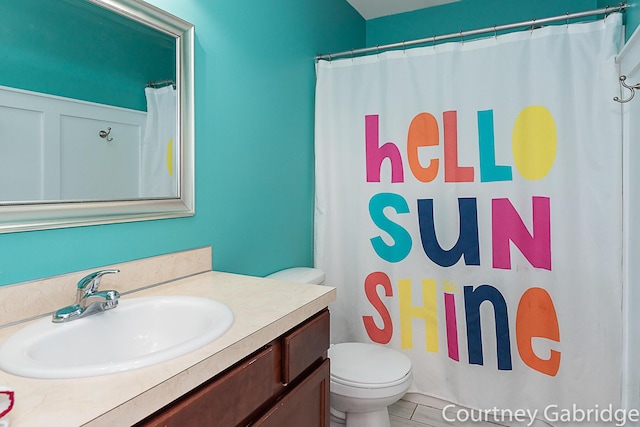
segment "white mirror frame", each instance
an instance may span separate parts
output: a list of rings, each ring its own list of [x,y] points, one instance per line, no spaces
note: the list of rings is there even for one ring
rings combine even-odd
[[[180,179],[177,198],[124,200],[120,201],[91,201],[14,204],[9,203],[0,205],[0,233],[128,222],[193,216],[195,212],[194,117],[194,26],[160,9],[139,0],[85,0],[163,32],[176,37],[176,81],[178,105],[178,136],[180,149],[178,167]]]

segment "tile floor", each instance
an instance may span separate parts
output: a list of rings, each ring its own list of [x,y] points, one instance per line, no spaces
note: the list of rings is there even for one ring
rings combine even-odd
[[[418,404],[405,400],[400,400],[389,407],[389,411],[391,423],[391,427],[450,427],[454,426],[459,427],[499,427],[498,424],[487,422],[468,422],[464,423],[460,422],[452,423],[443,419],[441,410],[433,407]]]

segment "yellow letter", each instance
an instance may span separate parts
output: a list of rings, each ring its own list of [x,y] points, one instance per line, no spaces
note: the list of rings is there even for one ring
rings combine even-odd
[[[417,318],[424,319],[425,323],[426,345],[427,352],[438,352],[438,340],[436,296],[436,284],[435,280],[429,279],[423,279],[422,284],[422,293],[424,306],[418,307],[412,305],[412,288],[410,279],[399,280],[400,327],[401,331],[401,343],[402,349],[413,348],[412,333],[412,319]]]

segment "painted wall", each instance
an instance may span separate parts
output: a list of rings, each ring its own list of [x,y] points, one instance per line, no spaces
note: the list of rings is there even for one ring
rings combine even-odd
[[[636,0],[631,0],[627,2],[628,6],[626,13],[626,35],[627,41],[633,33],[637,30],[640,25],[640,1]]]
[[[188,218],[18,233],[0,235],[0,284],[12,283],[212,244],[215,269],[254,275],[263,275],[294,265],[311,265],[313,258],[313,139],[315,70],[314,57],[317,53],[344,50],[365,44],[365,21],[343,0],[269,0],[222,1],[200,0],[152,0],[151,3],[196,25],[196,216]]]
[[[416,39],[427,38],[433,35],[442,35],[512,23],[582,11],[603,8],[610,4],[605,0],[548,0],[526,1],[491,0],[462,0],[458,2],[435,7],[371,20],[367,21],[367,47]],[[632,0],[628,2],[630,6],[625,14],[627,25],[627,39],[640,22],[640,1]]]
[[[124,18],[99,6],[83,1],[22,0],[18,2],[4,2],[0,7],[0,55],[2,62],[0,69],[0,85],[71,98],[146,111],[146,101],[144,90],[147,82],[170,79],[175,79],[175,39],[171,36]]]
[[[603,6],[603,0],[584,0],[515,2],[504,0],[464,0],[460,3],[365,22],[344,0],[247,0],[243,1],[197,0],[149,0],[153,4],[196,24],[196,217],[187,218],[7,234],[0,234],[0,285],[18,282],[212,244],[214,265],[217,270],[257,275],[263,275],[294,265],[311,265],[313,257],[313,120],[315,72],[313,59],[316,53],[336,52],[364,46],[424,37],[425,32],[439,34],[522,20]],[[636,28],[640,19],[640,10],[632,0],[626,22]]]

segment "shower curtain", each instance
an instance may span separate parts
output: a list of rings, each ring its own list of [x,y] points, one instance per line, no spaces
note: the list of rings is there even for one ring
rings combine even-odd
[[[140,197],[177,197],[178,193],[175,167],[176,163],[176,121],[177,115],[176,90],[171,85],[160,88],[144,88],[147,101],[147,120],[141,149],[140,188]]]
[[[453,402],[442,415],[446,419],[478,416],[481,411],[504,423],[532,417],[552,425],[563,422],[594,426],[620,415],[622,330],[621,309],[622,203],[620,106],[611,98],[619,93],[615,56],[621,44],[621,16],[615,13],[600,21],[554,26],[485,38],[317,63],[316,97],[316,164],[315,265],[326,271],[326,283],[337,287],[337,302],[332,305],[332,342],[355,341],[379,343],[402,351],[412,360],[414,380],[411,391]]]

